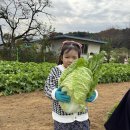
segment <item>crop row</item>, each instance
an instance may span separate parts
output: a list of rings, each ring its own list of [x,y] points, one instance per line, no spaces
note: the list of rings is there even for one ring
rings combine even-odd
[[[39,63],[39,64],[31,62],[27,63],[23,63],[10,61],[0,61],[0,93],[2,93],[5,95],[10,95],[15,93],[30,92],[38,89],[41,90],[43,89],[45,82],[46,79],[52,67],[56,65],[52,63]],[[118,64],[103,64],[102,69],[102,75],[99,81],[99,83],[104,83],[119,82],[123,82],[130,81],[130,65]]]

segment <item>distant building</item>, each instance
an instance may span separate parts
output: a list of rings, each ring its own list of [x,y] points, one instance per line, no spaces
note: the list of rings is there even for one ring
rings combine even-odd
[[[89,55],[94,54],[98,54],[100,51],[100,47],[102,44],[106,44],[108,42],[102,41],[91,39],[79,37],[66,35],[60,35],[53,37],[50,42],[51,42],[49,49],[48,47],[46,47],[46,51],[50,51],[48,50],[55,52],[57,54],[59,54],[61,49],[62,42],[66,40],[72,40],[78,42],[82,44],[82,55],[85,56],[88,54]],[[39,44],[40,40],[36,39],[38,40],[34,40],[27,45],[30,46],[32,44],[36,44],[37,46],[37,51],[39,52],[41,49],[41,44]],[[0,47],[1,49],[3,46],[3,44],[1,44]]]
[[[102,44],[106,44],[108,42],[96,40],[85,38],[72,36],[66,35],[58,35],[60,36],[56,36],[52,39],[51,44],[50,50],[54,51],[58,54],[60,52],[61,46],[63,41],[68,40],[72,40],[78,42],[82,44],[82,53],[83,55],[90,54],[88,55],[92,54],[90,53],[97,54],[100,52],[100,47]]]

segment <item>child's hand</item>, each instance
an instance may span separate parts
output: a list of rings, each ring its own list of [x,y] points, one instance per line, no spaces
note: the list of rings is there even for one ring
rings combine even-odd
[[[69,103],[71,99],[70,96],[66,95],[67,93],[66,92],[62,92],[61,89],[62,88],[58,88],[55,93],[55,97],[58,101],[63,102]]]
[[[98,96],[98,94],[97,90],[95,90],[90,97],[86,98],[86,102],[94,102]]]

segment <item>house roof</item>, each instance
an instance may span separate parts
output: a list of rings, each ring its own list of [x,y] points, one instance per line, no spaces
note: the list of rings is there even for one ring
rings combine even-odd
[[[59,36],[55,36],[54,39],[59,39],[66,38],[75,39],[79,40],[92,42],[102,44],[106,44],[108,42],[97,40],[91,39],[79,37],[67,35],[57,35]]]
[[[100,44],[106,44],[108,42],[97,40],[86,38],[73,36],[67,35],[63,34],[65,35],[60,35],[54,36],[53,40],[54,39],[59,39],[66,38],[75,39],[79,40],[92,42]],[[29,43],[33,43],[41,40],[38,39],[34,39]],[[3,46],[3,43],[0,43],[0,46]]]

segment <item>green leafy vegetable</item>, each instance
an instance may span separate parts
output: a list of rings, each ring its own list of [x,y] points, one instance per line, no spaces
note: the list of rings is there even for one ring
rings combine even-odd
[[[101,72],[100,72],[103,59],[103,54],[101,53],[102,54],[94,55],[92,58],[88,59],[80,58],[77,60],[66,69],[65,70],[62,74],[59,80],[59,86],[62,87],[62,91],[66,91],[68,96],[69,94],[71,97],[71,102],[69,103],[61,103],[60,101],[60,104],[63,110],[68,113],[74,113],[78,112],[85,111],[86,101],[85,101],[87,97],[89,97],[94,90],[96,86],[101,75]]]

